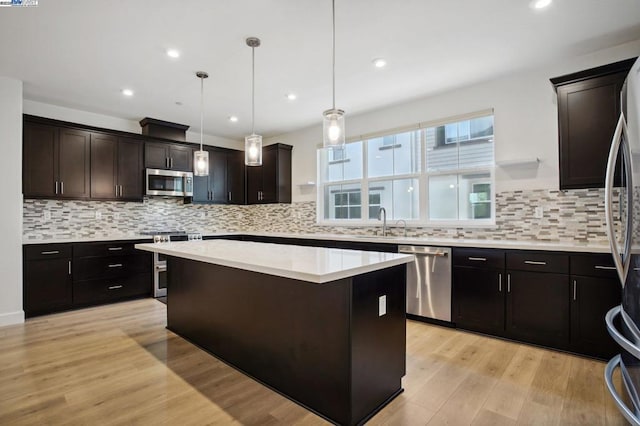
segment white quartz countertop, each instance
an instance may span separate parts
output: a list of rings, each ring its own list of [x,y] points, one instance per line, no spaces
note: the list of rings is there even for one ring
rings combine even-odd
[[[202,236],[220,236],[243,235],[306,239],[326,240],[377,243],[455,247],[493,248],[504,249],[576,252],[601,253],[610,253],[609,245],[602,243],[555,242],[531,241],[501,240],[439,238],[421,237],[423,238],[390,236],[384,237],[369,235],[325,234],[275,233],[251,232],[209,232],[203,231]],[[152,239],[147,235],[109,235],[96,237],[78,238],[69,237],[65,238],[44,238],[40,239],[28,238],[23,238],[23,244],[71,243],[78,242],[96,242],[103,241]]]
[[[401,254],[325,248],[224,240],[208,240],[206,241],[192,241],[161,243],[144,243],[134,245],[138,249],[193,260],[267,274],[316,283],[324,283],[412,262],[415,256]]]

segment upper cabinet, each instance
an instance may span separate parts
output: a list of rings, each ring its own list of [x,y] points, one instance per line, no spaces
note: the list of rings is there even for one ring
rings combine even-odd
[[[245,204],[245,191],[244,186],[245,178],[244,153],[240,151],[209,147],[204,148],[209,154],[209,176],[194,176],[194,193],[193,202],[224,204]]]
[[[145,168],[161,169],[183,171],[193,171],[193,149],[187,145],[159,142],[145,142]]]
[[[91,199],[120,200],[143,200],[143,151],[144,141],[136,139],[105,134],[92,134],[91,141]]]
[[[558,104],[560,189],[603,188],[609,149],[620,112],[620,94],[624,80],[636,58],[551,79],[556,89]],[[616,186],[620,182],[618,170],[616,172]]]
[[[292,146],[283,144],[274,144],[263,147],[262,160],[262,166],[257,166],[247,167],[247,204],[253,204],[280,203],[291,203],[291,160]]]
[[[90,145],[91,133],[87,131],[69,128],[64,128],[25,121],[23,130],[24,134],[23,143],[24,152],[23,157],[23,193],[25,197],[42,198],[90,198]]]

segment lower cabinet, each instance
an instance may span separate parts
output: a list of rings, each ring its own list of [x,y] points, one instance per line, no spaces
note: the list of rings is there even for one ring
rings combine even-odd
[[[152,259],[150,254],[137,251],[132,247],[136,242],[126,241],[113,241],[111,242],[64,244],[30,245],[24,247],[24,310],[27,317],[91,305],[112,302],[129,298],[150,296],[152,289]]]
[[[24,248],[23,276],[24,281],[23,290],[23,307],[27,317],[48,313],[71,308],[73,304],[72,293],[72,277],[71,272],[72,252],[71,245],[65,244],[44,244],[40,245],[28,246]]]

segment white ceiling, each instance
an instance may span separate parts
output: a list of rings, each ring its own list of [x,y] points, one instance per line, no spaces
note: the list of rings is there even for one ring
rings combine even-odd
[[[24,98],[135,120],[151,117],[190,125],[199,132],[199,81],[195,75],[196,70],[207,70],[211,77],[205,81],[205,133],[239,139],[250,132],[251,94],[251,51],[244,38],[257,35],[263,43],[256,51],[256,132],[269,137],[320,122],[322,111],[331,107],[331,0],[150,0],[124,1],[41,0],[36,8],[0,8],[0,75],[24,80]],[[347,116],[456,87],[463,86],[570,55],[576,55],[640,38],[640,0],[557,0],[545,11],[533,11],[528,0],[336,0],[337,87],[336,106],[347,111]],[[183,55],[175,61],[165,56],[166,48],[178,48]],[[381,56],[389,62],[385,69],[375,69],[370,61]],[[126,98],[119,92],[126,87],[135,90],[134,98]],[[286,99],[287,92],[295,92],[299,99],[293,102]],[[226,118],[236,114],[241,121],[232,125]]]

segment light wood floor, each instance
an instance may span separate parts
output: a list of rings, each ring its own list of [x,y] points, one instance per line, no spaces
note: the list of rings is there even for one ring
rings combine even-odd
[[[166,307],[152,298],[37,318],[23,325],[0,328],[0,425],[33,424],[63,424],[108,425],[114,424],[169,425],[241,424],[250,425],[294,424],[301,425],[328,424],[322,419],[239,373],[165,329]],[[512,424],[561,425],[601,425],[626,424],[610,401],[603,382],[604,363],[569,355],[420,323],[408,321],[407,374],[403,381],[404,392],[368,423],[375,425],[508,425]]]

